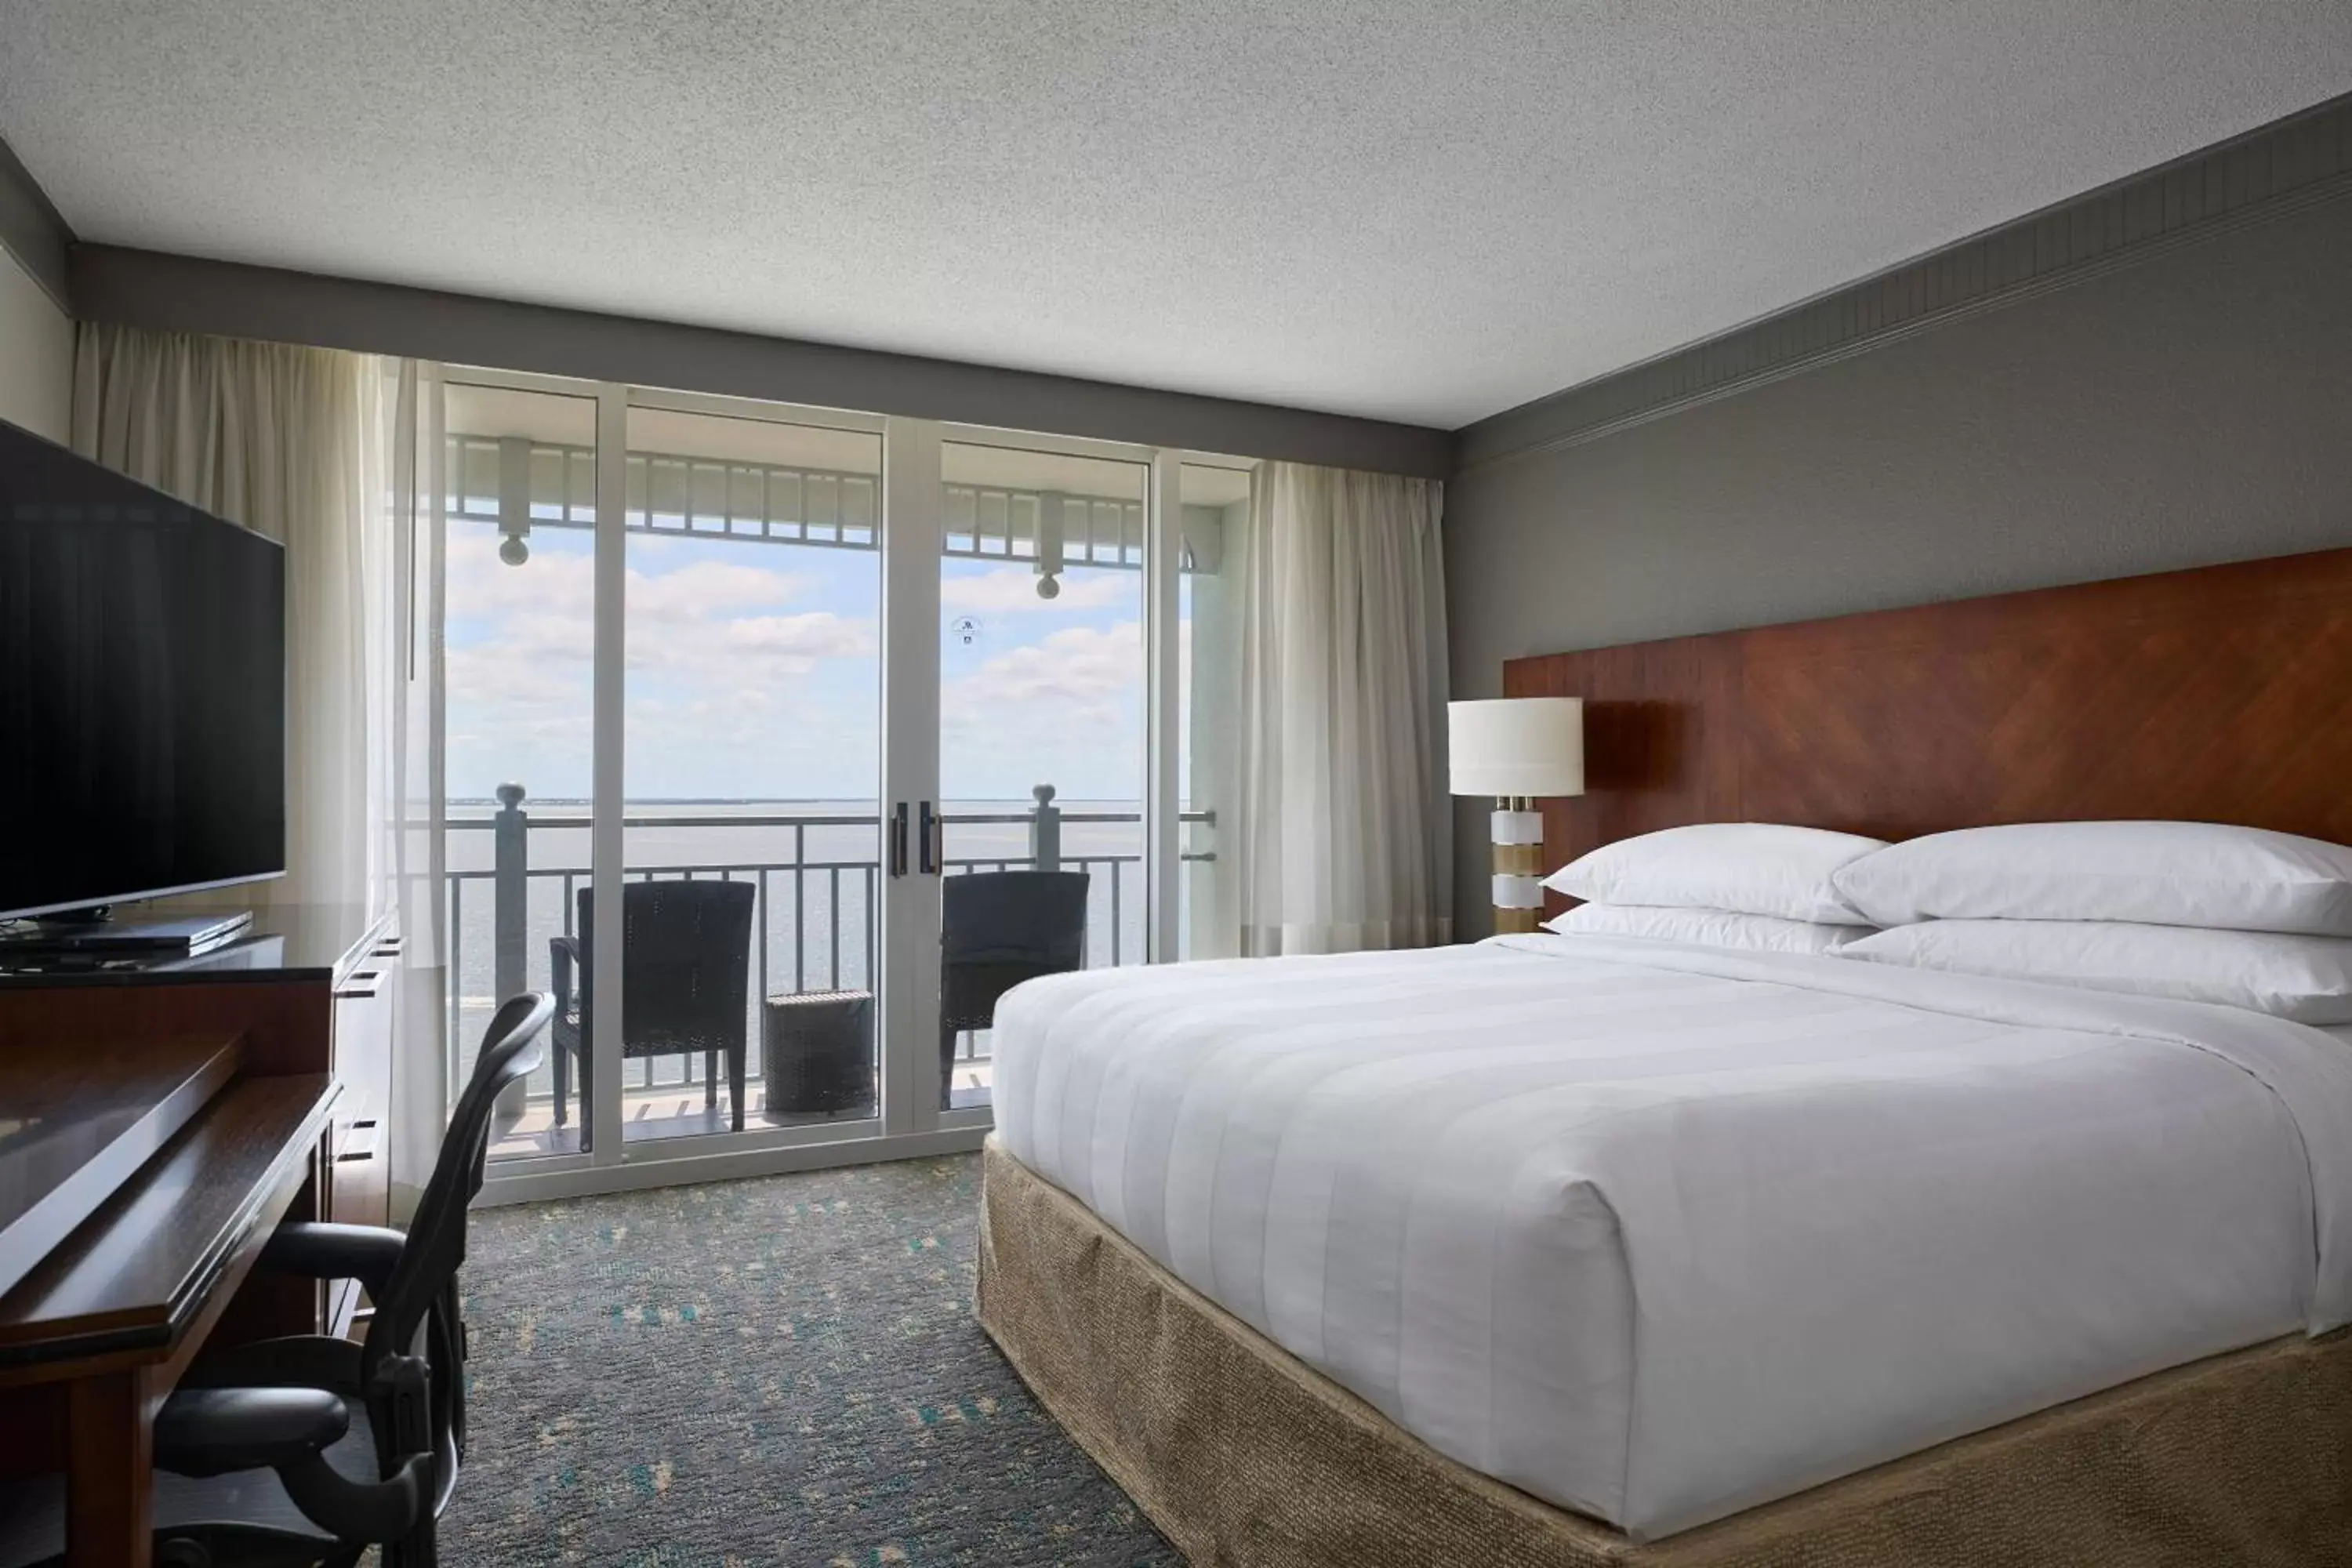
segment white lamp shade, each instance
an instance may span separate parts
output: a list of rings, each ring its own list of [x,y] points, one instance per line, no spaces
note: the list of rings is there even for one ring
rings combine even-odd
[[[1549,797],[1578,795],[1584,792],[1582,700],[1570,698],[1528,698],[1450,702],[1449,710],[1451,793],[1458,795]]]

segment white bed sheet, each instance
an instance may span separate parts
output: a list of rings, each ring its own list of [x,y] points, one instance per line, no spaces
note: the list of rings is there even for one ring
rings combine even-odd
[[[1009,1153],[1076,1197],[1173,1272],[1452,1458],[1645,1538],[1668,1533],[2138,1375],[2352,1314],[2352,1048],[2330,1033],[2232,1009],[1790,954],[1738,953],[1645,941],[1539,935],[1433,951],[1098,971],[1024,984],[1001,1004],[995,1028],[997,1130]]]

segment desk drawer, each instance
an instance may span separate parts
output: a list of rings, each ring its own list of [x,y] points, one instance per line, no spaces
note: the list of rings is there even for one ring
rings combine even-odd
[[[332,1219],[339,1223],[384,1225],[389,1219],[389,1165],[386,1126],[379,1114],[335,1126],[330,1136],[330,1173]]]
[[[372,956],[337,988],[334,998],[334,1068],[343,1090],[330,1139],[330,1217],[340,1223],[383,1225],[389,1219],[391,1057],[400,968],[396,956]]]

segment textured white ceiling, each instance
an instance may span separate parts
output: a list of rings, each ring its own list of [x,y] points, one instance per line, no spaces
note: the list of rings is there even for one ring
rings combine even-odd
[[[743,0],[0,0],[0,131],[85,238],[1451,426],[1590,378],[2352,88],[2352,5],[2344,0],[869,0],[801,5]]]

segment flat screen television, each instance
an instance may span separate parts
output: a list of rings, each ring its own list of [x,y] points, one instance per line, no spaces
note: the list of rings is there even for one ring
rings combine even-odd
[[[86,917],[120,901],[273,878],[285,872],[285,566],[283,547],[0,421],[0,916]]]

